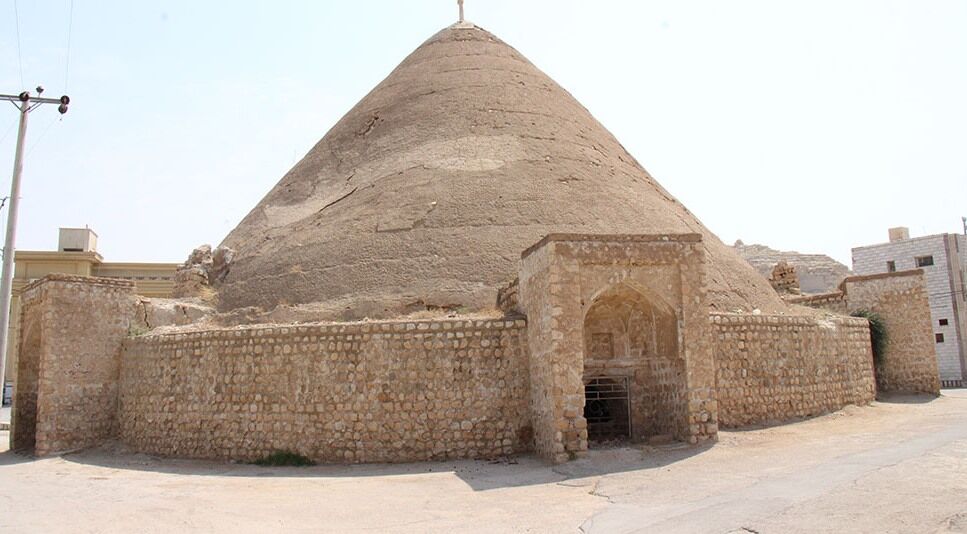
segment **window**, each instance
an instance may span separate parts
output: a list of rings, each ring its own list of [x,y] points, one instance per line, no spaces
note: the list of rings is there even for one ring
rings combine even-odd
[[[940,319],[939,321],[939,325],[942,326],[948,326],[949,322],[948,323],[948,319]]]
[[[930,256],[923,256],[915,258],[917,268],[918,267],[925,267],[934,265],[934,260],[932,255]]]
[[[942,333],[936,333],[935,335],[936,343],[944,343],[944,334]]]
[[[896,272],[896,262],[894,261],[887,261],[887,272],[891,273]]]

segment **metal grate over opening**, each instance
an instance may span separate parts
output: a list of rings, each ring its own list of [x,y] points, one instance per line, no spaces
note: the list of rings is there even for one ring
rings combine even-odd
[[[585,403],[584,416],[587,421],[589,440],[595,441],[626,438],[631,436],[631,414],[630,410],[628,377],[596,377],[587,381],[585,385]]]

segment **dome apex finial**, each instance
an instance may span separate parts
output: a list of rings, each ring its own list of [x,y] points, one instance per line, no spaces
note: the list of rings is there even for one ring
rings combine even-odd
[[[459,22],[461,23],[465,22],[464,7],[464,0],[457,0],[458,5],[459,9]]]

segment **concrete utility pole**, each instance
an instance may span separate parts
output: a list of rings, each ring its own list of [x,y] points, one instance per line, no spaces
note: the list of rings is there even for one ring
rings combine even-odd
[[[20,194],[20,185],[23,167],[24,149],[29,112],[43,104],[58,104],[58,110],[62,115],[67,112],[70,99],[66,94],[58,99],[40,98],[44,90],[42,86],[37,86],[37,97],[32,97],[28,90],[16,95],[0,95],[0,101],[4,100],[12,102],[20,110],[20,120],[9,202],[8,215],[0,278],[0,400],[5,388],[5,368],[12,293],[12,284],[14,272],[15,240]]]

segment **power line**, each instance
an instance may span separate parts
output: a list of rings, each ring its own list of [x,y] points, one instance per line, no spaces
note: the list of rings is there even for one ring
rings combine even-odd
[[[35,140],[26,153],[26,157],[29,157],[40,142],[46,135],[51,128],[55,123],[59,122],[60,117],[54,117],[48,124],[39,137]]]
[[[0,144],[2,144],[4,140],[5,141],[7,137],[12,131],[15,126],[16,126],[17,122],[15,119],[14,121],[12,121],[10,125],[3,135],[0,139]]]
[[[69,0],[70,4],[69,13],[69,20],[67,38],[67,44],[65,64],[64,87],[64,93],[67,93],[69,74],[69,69],[71,53],[72,32],[73,16],[74,3],[73,0]]]
[[[16,27],[17,43],[18,59],[19,69],[21,84],[21,88],[27,87],[24,81],[23,70],[21,46],[20,28],[19,19],[19,12],[17,0],[14,0],[13,4],[14,4]]]

